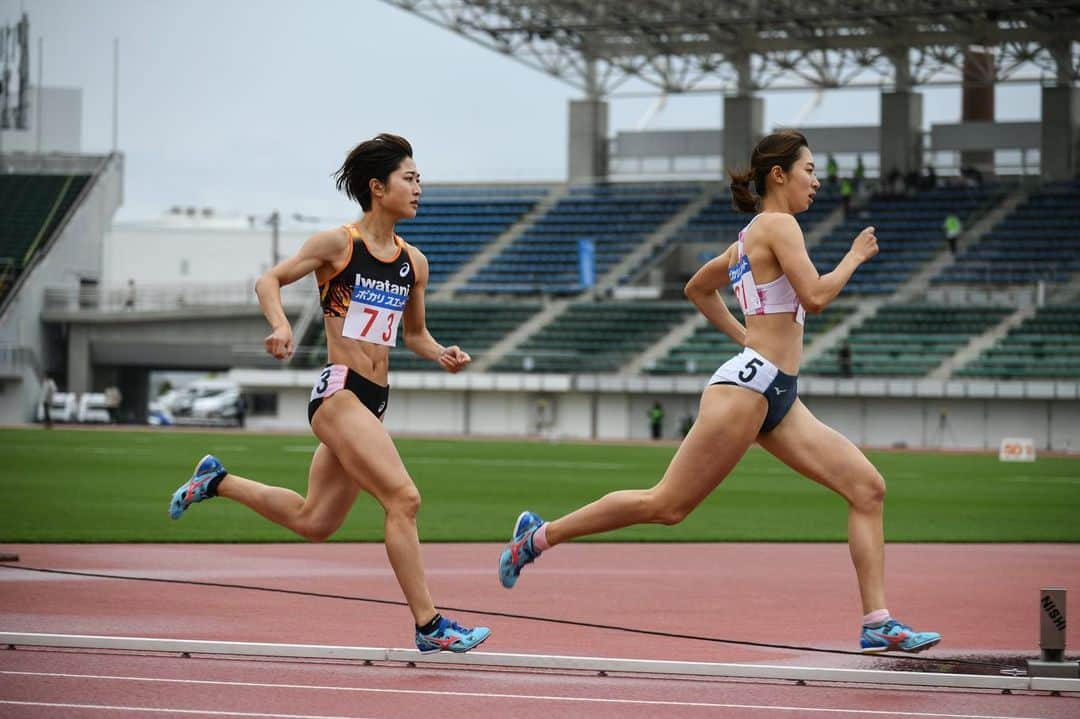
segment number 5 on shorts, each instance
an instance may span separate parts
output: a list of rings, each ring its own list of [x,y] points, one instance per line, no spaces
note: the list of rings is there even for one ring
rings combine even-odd
[[[758,358],[753,358],[745,365],[745,369],[738,374],[738,378],[745,383],[750,383],[756,375],[758,368],[764,366],[764,361]]]

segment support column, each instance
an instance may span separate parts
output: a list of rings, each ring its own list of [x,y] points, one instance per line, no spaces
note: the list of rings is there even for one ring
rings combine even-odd
[[[1075,177],[1080,170],[1080,148],[1077,143],[1080,138],[1080,89],[1067,85],[1061,85],[1054,87],[1042,87],[1042,96],[1041,147],[1040,145],[1041,171],[1043,179],[1048,181],[1067,180]]]
[[[961,122],[993,122],[995,117],[995,61],[992,53],[982,48],[969,48],[964,52],[963,67],[962,107]],[[961,152],[961,167],[975,167],[987,176],[994,174],[994,150],[966,150]]]
[[[733,97],[725,97],[723,103],[723,165],[729,169],[740,169],[748,167],[750,155],[757,142],[764,134],[764,100],[747,94]]]
[[[921,170],[922,162],[921,130],[923,113],[922,108],[922,95],[909,90],[881,94],[880,161],[879,165],[882,176],[887,176],[892,170],[897,169],[903,174]]]
[[[764,101],[753,94],[755,88],[750,53],[740,52],[734,56],[734,66],[738,75],[738,90],[735,96],[725,97],[723,101],[723,136],[722,140],[723,164],[725,168],[734,170],[748,167],[750,155],[757,142],[764,134]]]
[[[91,376],[92,370],[90,352],[90,330],[88,325],[70,324],[67,340],[67,384],[66,391],[71,392],[82,393],[91,391]]]
[[[904,174],[913,171],[920,171],[922,167],[922,148],[921,139],[922,117],[922,96],[913,91],[910,60],[910,50],[907,46],[891,48],[888,53],[895,70],[895,91],[881,94],[879,160],[880,176],[885,177],[895,169]]]
[[[569,106],[568,161],[568,182],[597,182],[606,180],[608,176],[608,103],[597,98],[581,100],[571,100]]]

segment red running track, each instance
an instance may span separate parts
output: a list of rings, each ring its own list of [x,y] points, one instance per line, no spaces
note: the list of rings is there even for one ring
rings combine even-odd
[[[388,719],[434,715],[452,717],[884,717],[1080,717],[1080,696],[828,685],[796,686],[789,682],[703,679],[399,665],[162,655],[25,648],[0,652],[0,717],[356,717]],[[0,631],[383,647],[411,647],[411,620],[404,606],[233,589],[47,574],[20,570],[18,566],[250,585],[401,601],[381,544],[281,545],[8,545],[22,560],[0,570]],[[667,632],[843,650],[855,649],[860,611],[846,544],[573,544],[545,554],[510,593],[498,585],[494,566],[500,547],[489,544],[427,544],[424,549],[432,593],[441,606],[625,625]],[[1005,662],[1037,656],[1039,587],[1064,586],[1080,592],[1080,551],[1069,545],[889,545],[890,609],[905,622],[944,633],[943,645],[919,657]],[[940,664],[748,647],[454,612],[462,623],[486,623],[495,631],[484,651],[792,665],[937,670]],[[1068,630],[1068,645],[1077,648],[1080,634],[1074,621]]]

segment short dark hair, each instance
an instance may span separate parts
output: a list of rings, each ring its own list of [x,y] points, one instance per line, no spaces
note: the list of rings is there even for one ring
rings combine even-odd
[[[744,212],[756,212],[760,207],[760,202],[767,192],[766,179],[771,168],[778,165],[784,172],[789,172],[798,159],[802,147],[809,147],[806,137],[800,132],[793,130],[782,130],[766,136],[756,145],[751,154],[750,168],[743,171],[728,171],[731,181],[730,187],[735,208]],[[757,194],[749,188],[752,180]]]
[[[352,149],[342,165],[334,174],[337,189],[359,203],[364,212],[370,210],[371,206],[370,180],[375,179],[383,183],[387,182],[389,177],[401,164],[404,158],[414,156],[411,144],[403,137],[388,133],[382,133],[373,138],[363,142]]]

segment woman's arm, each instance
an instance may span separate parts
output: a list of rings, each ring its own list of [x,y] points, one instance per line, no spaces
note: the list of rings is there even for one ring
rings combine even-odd
[[[727,285],[729,280],[728,270],[731,254],[736,249],[733,243],[722,254],[706,263],[693,275],[684,288],[684,293],[711,324],[741,346],[746,346],[746,329],[730,311],[717,291]]]
[[[808,312],[819,313],[835,299],[859,266],[879,253],[873,227],[866,227],[855,238],[850,249],[833,271],[820,276],[808,255],[801,229],[793,215],[773,213],[759,219],[757,228],[772,250],[784,274],[788,277],[802,305]]]
[[[282,306],[280,288],[326,266],[330,266],[346,252],[349,237],[339,228],[318,233],[309,238],[295,255],[268,269],[256,282],[255,289],[262,311],[272,329],[271,333],[264,341],[267,352],[277,359],[286,359],[292,355],[294,348],[291,326]]]
[[[404,313],[404,342],[407,348],[419,356],[436,362],[447,372],[456,373],[465,367],[471,361],[471,357],[456,345],[444,347],[433,338],[426,326],[425,293],[429,275],[429,265],[423,253],[410,245],[406,245],[415,273],[415,279]]]

